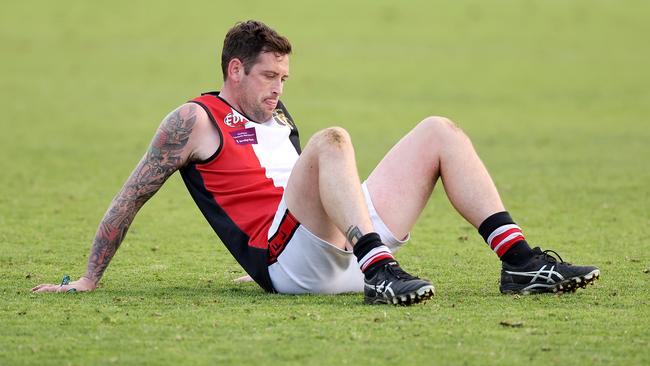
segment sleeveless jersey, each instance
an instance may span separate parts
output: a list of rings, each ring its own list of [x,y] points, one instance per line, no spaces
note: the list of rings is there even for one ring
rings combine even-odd
[[[300,148],[298,132],[288,112],[281,102],[270,120],[263,123],[252,122],[242,113],[233,108],[215,92],[203,94],[190,101],[202,107],[219,131],[221,143],[217,151],[207,160],[191,163],[179,170],[189,192],[202,213],[218,236],[245,271],[266,291],[274,291],[268,272],[269,256],[269,246],[268,231],[272,223],[292,169],[300,153]]]

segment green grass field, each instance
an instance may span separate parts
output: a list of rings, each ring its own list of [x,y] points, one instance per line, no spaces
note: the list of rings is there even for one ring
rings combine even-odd
[[[302,364],[645,365],[650,364],[650,162],[650,46],[650,5],[643,1],[470,1],[274,3],[246,0],[223,6],[216,1],[191,2],[119,1],[96,3],[28,1],[6,3],[0,13],[0,105],[3,111],[0,139],[0,365],[215,364]],[[32,294],[29,289],[38,283],[60,281],[62,274],[83,275],[93,235],[107,206],[145,150],[160,120],[172,109],[201,92],[220,87],[219,56],[224,33],[236,20],[259,18],[292,39],[295,51],[283,99],[298,123],[304,143],[313,132],[334,124],[348,128],[355,142],[361,175],[365,177],[393,143],[423,117],[433,114],[451,117],[470,135],[498,185],[504,201],[533,244],[559,251],[566,261],[600,266],[602,278],[594,287],[565,296],[502,296],[498,290],[500,264],[475,231],[454,212],[439,185],[414,232],[410,244],[397,256],[407,269],[433,280],[438,294],[425,305],[406,308],[363,306],[361,295],[325,296],[269,296],[254,284],[233,284],[243,272],[209,228],[176,174],[141,211],[96,292],[85,294]],[[503,326],[502,322],[521,323],[520,327]]]

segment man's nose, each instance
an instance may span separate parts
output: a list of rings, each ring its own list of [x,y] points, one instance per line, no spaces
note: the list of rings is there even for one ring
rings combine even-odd
[[[272,92],[273,94],[278,96],[282,95],[283,91],[283,84],[281,80],[275,80],[272,87]]]

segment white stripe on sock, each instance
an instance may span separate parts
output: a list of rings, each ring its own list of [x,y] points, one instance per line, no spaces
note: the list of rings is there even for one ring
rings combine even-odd
[[[370,263],[376,256],[384,254],[388,254],[392,256],[392,254],[388,247],[384,245],[374,248],[369,252],[360,260],[359,261],[359,266],[362,271],[364,270],[368,263]]]
[[[507,224],[509,225],[505,225],[501,226],[492,232],[489,236],[487,240],[487,242],[492,248],[492,242],[496,236],[500,235],[508,230],[515,228],[521,230],[519,226],[515,224]]]
[[[508,236],[499,243],[496,246],[493,250],[496,254],[498,250],[503,244],[504,244],[517,237],[524,237],[522,233],[520,232],[517,232],[513,233]]]

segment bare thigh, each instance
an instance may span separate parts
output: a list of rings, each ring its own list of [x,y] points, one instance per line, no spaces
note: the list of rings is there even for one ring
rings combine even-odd
[[[437,150],[432,144],[430,128],[425,120],[419,124],[405,136],[388,152],[377,166],[371,173],[366,182],[373,203],[379,215],[395,236],[400,239],[406,237],[424,208],[439,176],[440,164]]]
[[[311,233],[341,249],[345,248],[346,239],[342,233],[335,225],[326,212],[322,203],[319,188],[319,171],[317,155],[319,150],[308,143],[293,168],[285,190],[285,199],[288,208],[301,224],[305,226]]]

